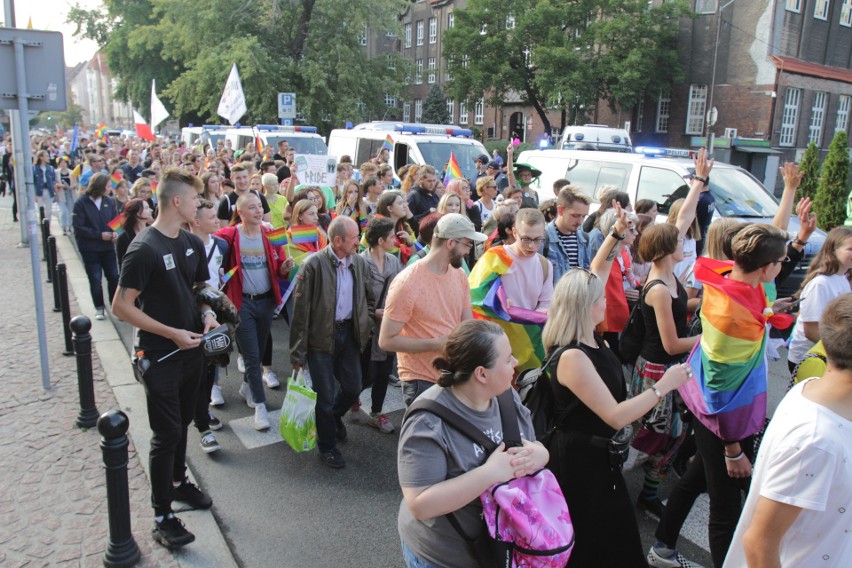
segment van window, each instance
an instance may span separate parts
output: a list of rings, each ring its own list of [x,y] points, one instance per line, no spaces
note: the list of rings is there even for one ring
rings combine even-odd
[[[248,144],[252,144],[254,147],[254,139],[252,136],[242,135],[237,135],[237,142],[234,149],[237,150],[244,150]]]
[[[358,168],[362,164],[369,161],[376,156],[379,150],[384,145],[384,140],[374,140],[362,138],[357,141],[355,161],[355,167]]]
[[[451,138],[444,141],[419,141],[417,145],[426,164],[432,165],[438,173],[439,180],[450,158],[451,154],[455,157],[463,176],[467,179],[475,179],[477,173],[475,165],[476,158],[486,152],[483,146],[478,144],[462,143],[456,143]]]
[[[395,173],[403,167],[414,162],[410,158],[410,150],[407,144],[397,142],[394,146],[393,159],[393,165]]]
[[[662,215],[667,215],[672,203],[678,199],[686,197],[689,187],[686,180],[674,171],[657,167],[643,166],[640,171],[636,200],[650,199],[658,203],[658,212]]]
[[[565,175],[572,185],[578,186],[586,193],[596,199],[599,192],[599,188],[604,185],[614,185],[620,188],[626,188],[633,165],[625,163],[596,161],[583,159],[571,159]]]
[[[279,135],[268,135],[266,138],[266,144],[271,146],[277,150],[278,140],[286,140],[289,147],[294,148],[296,154],[311,155],[328,155],[328,150],[326,144],[320,137],[298,137]]]

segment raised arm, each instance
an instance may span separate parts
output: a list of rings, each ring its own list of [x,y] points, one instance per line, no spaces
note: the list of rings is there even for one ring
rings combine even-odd
[[[609,278],[612,264],[621,248],[620,243],[624,238],[626,231],[632,227],[633,222],[628,219],[627,212],[621,208],[620,204],[613,200],[617,218],[611,232],[605,236],[604,240],[591,263],[590,270],[593,273],[605,284]]]
[[[509,187],[517,187],[516,179],[514,174],[513,165],[514,146],[511,142],[507,147],[507,161],[506,165],[507,169],[507,178],[509,183]]]
[[[777,212],[773,219],[772,224],[782,230],[787,231],[792,211],[796,191],[802,180],[803,174],[795,163],[787,162],[779,168],[781,174],[784,181],[784,188]]]
[[[707,150],[702,148],[693,159],[694,163],[695,173],[693,178],[690,182],[690,189],[681,208],[676,221],[676,226],[681,237],[685,237],[689,228],[693,223],[696,215],[696,211],[701,192],[704,190],[707,180],[714,164],[714,160],[707,161]]]

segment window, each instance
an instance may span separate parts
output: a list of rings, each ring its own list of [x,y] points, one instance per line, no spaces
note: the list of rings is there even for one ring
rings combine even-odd
[[[512,15],[508,15],[507,17],[506,15],[505,27],[507,30],[510,29],[514,29],[516,26],[516,21],[514,16]]]
[[[814,15],[814,19],[827,20],[828,16],[830,0],[816,0],[815,2]]]
[[[848,126],[848,122],[850,109],[850,101],[852,101],[852,97],[848,96],[840,96],[839,98],[837,116],[835,131],[841,130],[846,131]]]
[[[578,186],[592,192],[592,198],[599,199],[599,190],[601,186],[611,184],[620,187],[626,187],[633,168],[631,164],[612,162],[607,162],[590,159],[571,159],[564,177],[571,180],[572,185]]]
[[[809,131],[808,140],[815,143],[817,147],[821,147],[823,126],[825,115],[827,96],[827,92],[816,92],[811,112],[811,119],[809,127]]]
[[[468,54],[464,54],[462,60],[462,67],[466,69],[468,68],[470,59]]]
[[[416,59],[415,62],[416,67],[415,80],[415,84],[423,84],[423,59]]]
[[[434,45],[437,41],[437,18],[431,17],[429,20],[429,43]]]
[[[694,84],[690,87],[687,117],[685,133],[693,135],[701,135],[703,132],[704,118],[706,107],[707,91],[708,89],[706,85],[698,85]]]
[[[717,4],[716,0],[696,0],[695,9],[696,14],[715,14]]]
[[[451,30],[454,26],[454,14],[453,12],[449,12],[447,18],[447,28]]]
[[[657,167],[643,166],[641,169],[637,189],[637,199],[654,199],[658,204],[658,213],[666,216],[672,203],[688,193],[689,187],[685,179],[673,171]]]
[[[404,103],[403,104],[403,108],[402,121],[405,122],[410,122],[411,107],[410,103],[406,102]]]
[[[785,95],[780,136],[779,141],[779,146],[793,146],[795,142],[800,96],[801,98],[801,90],[796,88],[787,88]]]
[[[841,9],[840,22],[839,22],[841,26],[852,27],[852,0],[843,0],[842,8]]]
[[[404,48],[410,48],[412,44],[412,27],[411,23],[406,23],[404,30]]]
[[[394,108],[397,106],[396,100],[395,96],[386,93],[384,97],[384,101],[386,106]]]
[[[422,118],[422,99],[415,99],[414,104],[415,102],[414,113],[414,123],[420,123]]]
[[[417,22],[416,27],[416,46],[422,46],[424,42],[424,24],[422,20]]]
[[[428,60],[428,73],[427,82],[430,84],[434,84],[436,80],[436,58],[430,57]]]
[[[468,124],[468,114],[466,108],[466,102],[459,102],[459,124],[464,125]]]
[[[448,114],[450,123],[454,123],[455,103],[454,99],[448,99],[446,103],[447,114]]]
[[[786,0],[786,10],[792,12],[800,13],[801,11],[802,0]]]
[[[484,121],[484,99],[480,99],[475,103],[474,118],[474,124],[478,125],[482,125]]]
[[[668,133],[671,100],[671,95],[669,90],[661,90],[658,98],[657,111],[657,116],[655,130],[656,133]]]
[[[362,34],[358,36],[359,44],[362,46],[366,47],[368,44],[368,31],[366,27],[365,27]]]
[[[645,97],[643,95],[638,102],[636,106],[635,123],[633,129],[635,133],[641,133],[644,119],[644,101]]]

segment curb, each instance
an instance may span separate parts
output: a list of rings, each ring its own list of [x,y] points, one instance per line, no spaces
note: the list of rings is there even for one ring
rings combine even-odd
[[[132,440],[146,477],[150,483],[149,461],[151,431],[148,425],[146,398],[142,385],[135,381],[130,366],[130,356],[113,324],[92,319],[92,347],[100,359],[106,380],[114,392],[118,405],[130,418],[129,436]],[[237,563],[211,510],[201,511],[182,511],[178,513],[197,538],[194,544],[171,552],[174,558],[182,568],[206,568],[210,566],[237,568]],[[75,248],[68,238],[60,238],[62,229],[56,218],[51,218],[51,234],[57,236],[56,243],[60,258],[66,264],[69,287],[76,297],[81,313],[86,314],[94,313],[86,272]],[[195,476],[187,464],[188,476],[195,481]],[[50,289],[46,286],[46,296]]]

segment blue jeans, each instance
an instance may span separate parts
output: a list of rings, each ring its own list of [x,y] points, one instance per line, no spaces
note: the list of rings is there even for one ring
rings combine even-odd
[[[352,320],[343,325],[335,325],[333,347],[333,352],[307,351],[307,363],[311,378],[313,389],[317,394],[316,415],[317,441],[320,452],[328,452],[336,447],[336,419],[342,417],[359,397],[362,381],[359,346],[355,338]],[[335,380],[340,384],[340,391],[336,389]]]
[[[117,288],[119,275],[118,270],[116,253],[113,247],[109,250],[103,251],[80,251],[89,282],[91,296],[96,309],[103,309],[105,305],[103,294],[102,279],[105,275],[107,281],[110,302],[114,296]]]
[[[406,567],[407,568],[441,568],[437,566],[414,555],[414,554],[405,543],[404,541],[401,541],[402,547],[403,557]]]
[[[248,383],[254,402],[258,404],[265,403],[265,393],[262,382],[261,357],[270,332],[274,307],[274,298],[268,298],[253,300],[243,296],[241,307],[239,311],[240,323],[236,330],[236,339],[239,350],[243,357],[246,371],[244,380]]]

